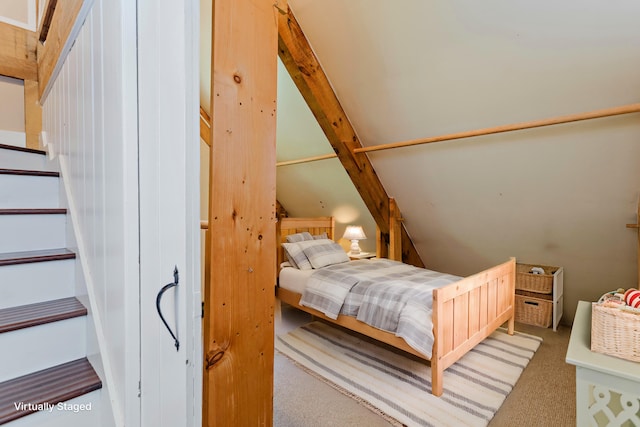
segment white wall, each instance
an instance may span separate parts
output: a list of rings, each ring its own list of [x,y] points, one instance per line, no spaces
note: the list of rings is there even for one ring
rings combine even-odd
[[[24,132],[25,128],[24,101],[24,85],[22,80],[4,76],[0,76],[0,99],[2,99],[2,103],[0,103],[0,130],[18,132]]]
[[[78,247],[86,279],[86,287],[91,304],[91,316],[96,328],[92,360],[99,360],[98,352],[102,352],[102,372],[113,406],[113,415],[116,425],[137,425],[139,421],[139,400],[137,395],[139,374],[139,307],[137,163],[137,118],[135,18],[135,2],[96,0],[68,56],[43,105],[43,127],[50,150],[59,155],[73,217]]]
[[[0,104],[0,135],[4,144],[26,147],[24,106],[24,85],[22,80],[12,78],[4,76],[0,76],[0,100],[3,100]]]
[[[5,22],[15,26],[21,27],[32,31],[36,31],[36,0],[2,0],[0,3],[0,22]],[[42,4],[47,0],[40,0]]]

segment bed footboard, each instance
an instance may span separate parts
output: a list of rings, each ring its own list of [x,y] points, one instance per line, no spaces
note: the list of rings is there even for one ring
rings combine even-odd
[[[488,336],[500,326],[508,320],[508,334],[514,333],[515,274],[515,258],[511,258],[509,261],[463,279],[445,287],[434,290],[433,297],[433,317],[434,343],[431,360],[432,380],[432,393],[438,397],[443,393],[443,371],[454,363],[468,351]]]

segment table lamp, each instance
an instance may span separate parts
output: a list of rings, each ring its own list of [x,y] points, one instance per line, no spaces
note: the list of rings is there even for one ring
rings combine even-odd
[[[344,232],[343,238],[351,241],[350,251],[349,254],[354,255],[360,254],[361,250],[359,246],[359,241],[367,238],[361,226],[350,225],[346,227],[345,234]]]

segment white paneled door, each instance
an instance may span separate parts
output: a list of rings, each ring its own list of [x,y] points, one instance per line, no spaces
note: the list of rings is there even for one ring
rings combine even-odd
[[[168,0],[137,0],[139,160],[140,180],[141,354],[141,425],[154,427],[199,426],[201,422],[201,368],[199,200],[198,56],[198,3],[194,0],[177,2]],[[157,294],[168,284],[160,300]]]

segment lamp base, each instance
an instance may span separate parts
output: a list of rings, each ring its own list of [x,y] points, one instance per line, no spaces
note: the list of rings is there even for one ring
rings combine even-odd
[[[357,240],[351,240],[351,245],[349,254],[356,255],[360,254],[361,250],[359,246],[359,241]]]

